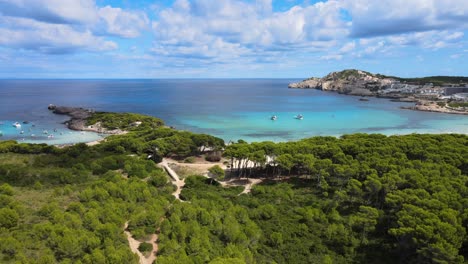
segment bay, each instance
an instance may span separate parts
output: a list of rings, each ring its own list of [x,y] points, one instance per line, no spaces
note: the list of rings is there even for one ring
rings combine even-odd
[[[101,137],[94,133],[82,133],[70,131],[62,124],[68,117],[51,114],[47,109],[48,104],[82,107],[93,109],[97,111],[132,112],[146,114],[162,118],[168,125],[184,130],[215,135],[227,141],[242,139],[250,142],[267,140],[278,141],[289,141],[319,135],[337,136],[352,133],[380,133],[389,135],[415,133],[459,133],[468,134],[468,116],[405,110],[399,107],[411,105],[407,103],[392,102],[388,99],[372,98],[368,101],[358,101],[359,97],[342,95],[335,93],[309,89],[287,89],[288,83],[299,80],[293,79],[186,79],[134,80],[0,80],[0,129],[3,133],[2,139],[13,139],[28,142],[59,144],[93,141]],[[14,128],[11,123],[29,121],[19,129]],[[302,114],[304,119],[300,120],[293,118],[298,114]],[[279,118],[274,121],[270,120],[271,115],[275,115]],[[48,137],[55,129],[54,138]]]

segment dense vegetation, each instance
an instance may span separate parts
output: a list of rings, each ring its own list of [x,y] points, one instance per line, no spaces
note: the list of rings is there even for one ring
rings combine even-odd
[[[466,107],[464,108],[468,107],[468,103],[460,102],[452,102],[448,104],[450,105],[448,106],[457,108],[460,107]]]
[[[164,122],[160,119],[149,116],[133,113],[117,113],[101,112],[97,112],[92,114],[92,116],[87,119],[87,125],[93,125],[99,122],[101,123],[103,127],[110,129],[116,129],[118,128],[124,130],[141,130],[147,128],[155,128],[164,125]],[[140,123],[136,122],[142,122]]]
[[[362,72],[368,75],[373,75],[380,78],[390,78],[398,80],[402,82],[419,85],[424,85],[428,83],[433,83],[433,85],[441,86],[449,84],[468,84],[468,77],[456,76],[433,76],[414,78],[405,78],[393,76],[389,76],[380,74],[373,74],[369,72],[353,69],[347,69],[349,70],[344,70],[337,73],[336,77],[339,79],[345,79],[349,77],[349,76],[353,76],[357,77],[361,74],[358,72]]]
[[[463,263],[468,257],[468,137],[463,135],[420,135],[392,136],[357,134],[340,137],[316,137],[288,143],[263,142],[250,144],[242,141],[225,147],[222,139],[166,128],[149,118],[125,135],[109,136],[107,141],[92,147],[81,144],[60,149],[52,146],[21,144],[10,141],[0,141],[0,263],[138,263],[138,258],[131,253],[123,231],[126,221],[132,235],[139,240],[157,232],[159,248],[156,263],[454,263]],[[225,177],[252,177],[264,179],[261,184],[254,186],[251,193],[239,195],[243,187],[222,188],[216,181],[199,176],[188,177],[180,198],[188,202],[180,202],[171,195],[173,190],[164,171],[155,166],[155,162],[146,157],[174,156],[180,159],[223,148],[225,157],[232,162],[232,170]],[[113,116],[112,122],[121,122],[126,126],[142,119],[138,116]],[[215,166],[210,172],[222,179],[222,172]],[[151,250],[149,244],[140,244],[142,252]]]
[[[262,185],[255,187],[250,195],[237,196],[236,192],[209,185],[210,181],[199,178],[192,179],[181,195],[191,203],[179,204],[170,211],[170,215],[162,227],[160,260],[169,263],[177,256],[184,256],[185,263],[201,263],[210,256],[237,259],[239,263],[267,263],[272,261],[279,263],[462,263],[467,256],[468,192],[468,137],[459,135],[415,135],[387,137],[380,135],[356,134],[337,139],[332,137],[316,137],[295,142],[274,144],[269,142],[247,144],[243,142],[228,146],[224,154],[234,160],[234,174],[250,177],[262,177],[267,180]],[[204,248],[197,253],[194,261],[194,244]],[[257,164],[254,168],[246,166],[245,158]],[[265,155],[272,157],[275,161],[267,165]],[[164,245],[173,245],[167,250]]]
[[[400,80],[400,81],[414,84],[423,85],[428,83],[432,83],[435,85],[444,86],[442,85],[453,84],[464,84],[468,83],[468,77],[454,76],[429,76],[431,77],[411,78],[396,78]]]

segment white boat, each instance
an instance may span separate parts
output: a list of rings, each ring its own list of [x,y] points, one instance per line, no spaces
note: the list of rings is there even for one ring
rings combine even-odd
[[[273,115],[270,119],[274,121],[275,120],[277,120],[277,116],[275,115]]]
[[[17,128],[21,128],[21,124],[19,122],[15,122],[14,124],[13,122],[13,126]]]
[[[47,130],[43,130],[43,134],[48,134],[48,131]]]
[[[303,119],[303,115],[299,114],[295,116],[295,119],[302,120]]]
[[[54,135],[50,134],[52,135],[48,135],[48,137],[49,139],[54,138]]]
[[[21,131],[20,134],[24,134],[24,131]]]

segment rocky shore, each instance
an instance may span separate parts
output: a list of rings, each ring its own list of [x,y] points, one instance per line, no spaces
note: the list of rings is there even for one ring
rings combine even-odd
[[[311,78],[295,83],[288,84],[288,88],[299,89],[318,89],[324,91],[332,91],[342,94],[365,97],[372,97],[387,98],[397,102],[412,102],[417,103],[411,107],[404,107],[405,109],[456,114],[468,114],[468,112],[465,108],[455,109],[447,106],[448,99],[443,99],[444,90],[440,85],[436,86],[432,83],[409,82],[405,79],[381,75],[353,69],[330,73],[322,78]],[[441,77],[445,79],[450,79],[450,77]],[[447,87],[453,84],[447,83]],[[454,80],[458,77],[453,77]]]
[[[49,105],[48,108],[50,110],[55,114],[64,115],[70,116],[70,120],[66,121],[65,123],[69,129],[79,131],[87,131],[105,134],[122,134],[127,133],[120,129],[109,130],[102,126],[99,122],[95,124],[91,125],[87,125],[87,119],[93,115],[94,111],[92,110],[79,107],[75,107],[59,106]]]
[[[400,107],[403,109],[415,110],[419,111],[434,112],[451,114],[455,114],[468,115],[468,112],[463,110],[458,110],[458,109],[445,106],[441,106],[436,103],[437,102],[429,101],[425,101],[421,100],[416,103],[416,105],[407,107]]]
[[[339,72],[333,72],[322,78],[310,78],[301,82],[289,84],[288,88],[309,89],[317,89],[325,91],[335,91],[339,93],[360,96],[374,96],[381,95],[378,91],[391,84],[395,81],[390,78],[384,78],[373,75],[367,72],[356,70],[346,70]],[[395,98],[399,98],[399,94],[389,94],[388,97]]]

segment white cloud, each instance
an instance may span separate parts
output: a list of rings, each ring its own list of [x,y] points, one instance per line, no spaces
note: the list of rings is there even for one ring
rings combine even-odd
[[[258,0],[253,3],[229,0],[220,0],[214,2],[210,0],[195,0],[191,2],[184,0],[177,0],[172,7],[165,9],[158,13],[159,20],[152,25],[155,36],[155,43],[152,51],[159,55],[170,56],[184,56],[202,59],[219,60],[223,58],[257,57],[256,61],[264,61],[262,57],[281,54],[323,51],[335,45],[337,39],[344,39],[348,32],[347,23],[340,19],[340,3],[336,1],[322,2],[304,7],[295,6],[284,12],[273,12],[271,6],[271,0]]]
[[[120,8],[113,8],[109,6],[105,6],[107,7],[100,8],[98,12],[100,18],[105,21],[107,33],[123,37],[129,38],[133,38],[139,36],[141,31],[147,28],[149,24],[149,20],[145,13],[139,12],[131,12],[125,11]]]
[[[96,12],[98,11],[94,0],[0,0],[0,13],[7,16],[24,17],[47,23],[66,24],[72,24],[77,23],[81,24],[85,23],[89,24],[97,22],[98,18]]]
[[[339,51],[341,53],[347,53],[354,50],[356,48],[356,44],[353,40],[353,42],[349,42],[344,45]]]
[[[434,30],[466,29],[468,26],[466,22],[468,19],[468,6],[465,0],[381,0],[377,1],[373,0],[344,0],[344,6],[350,13],[352,17],[352,35],[358,37],[370,37],[429,31]]]
[[[45,53],[69,53],[77,50],[96,51],[105,51],[117,49],[117,44],[111,41],[107,41],[103,38],[94,36],[89,30],[77,31],[69,25],[55,24],[50,24],[25,18],[0,17],[0,23],[3,25],[10,25],[10,27],[0,27],[0,45],[9,47],[33,50]]]
[[[133,38],[139,36],[141,31],[148,27],[149,20],[144,12],[130,11],[106,6],[101,8],[97,6],[94,0],[0,0],[0,45],[7,47],[28,49],[48,53],[61,53],[81,51],[104,51],[116,49],[117,43],[104,39],[108,36],[116,36],[126,38]]]
[[[343,55],[339,54],[331,54],[329,55],[325,55],[320,57],[320,59],[325,60],[341,60],[343,57]]]

